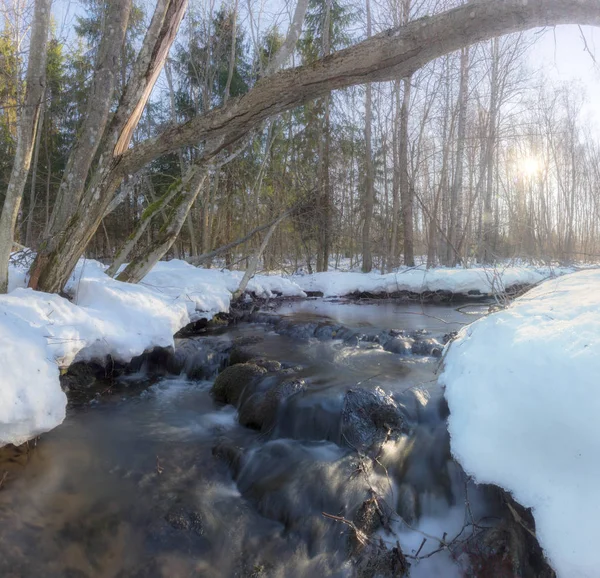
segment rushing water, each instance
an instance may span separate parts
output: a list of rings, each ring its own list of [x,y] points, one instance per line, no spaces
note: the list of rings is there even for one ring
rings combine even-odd
[[[379,529],[380,538],[394,545],[397,539],[405,552],[422,556],[440,547],[430,535],[450,537],[460,532],[465,522],[465,481],[450,459],[440,391],[435,382],[439,359],[428,355],[410,355],[388,352],[372,337],[383,330],[426,330],[439,339],[475,319],[480,309],[458,311],[452,307],[387,304],[349,304],[312,300],[282,306],[276,314],[287,318],[287,331],[275,332],[272,323],[245,323],[180,342],[181,350],[196,352],[208,376],[226,361],[230,344],[241,339],[260,356],[279,361],[308,386],[279,407],[274,428],[261,432],[238,425],[236,408],[216,403],[210,393],[212,380],[140,373],[97,385],[102,394],[92,402],[70,408],[65,424],[41,438],[35,448],[1,451],[0,464],[0,577],[233,577],[352,576],[347,526],[321,514],[349,516],[375,491],[392,509],[391,532]],[[376,467],[362,475],[357,452],[340,441],[335,429],[347,388],[374,390],[377,386],[394,396],[412,422],[409,433],[381,446]],[[460,576],[465,561],[443,552],[412,564],[411,576],[427,578]],[[323,322],[345,326],[346,340],[303,338],[302,326]],[[477,516],[487,511],[486,499],[473,489],[468,503]],[[223,459],[223,454],[231,455],[236,447],[237,459]]]

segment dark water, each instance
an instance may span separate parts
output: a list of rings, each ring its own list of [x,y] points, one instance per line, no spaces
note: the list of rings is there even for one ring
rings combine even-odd
[[[440,547],[434,537],[452,536],[462,530],[467,514],[464,497],[465,481],[450,459],[440,392],[435,382],[439,359],[430,356],[394,354],[374,342],[307,339],[277,334],[269,324],[244,324],[189,340],[186,346],[217,367],[222,353],[234,339],[256,337],[255,352],[293,368],[294,376],[307,382],[307,388],[280,407],[275,427],[263,433],[238,425],[235,407],[215,403],[210,395],[211,381],[172,376],[133,375],[107,386],[97,401],[71,409],[65,423],[26,451],[3,450],[0,456],[0,577],[234,577],[353,576],[347,527],[323,516],[323,512],[350,518],[375,491],[392,511],[390,531],[378,530],[382,539],[394,545],[397,539],[405,552],[423,555]],[[283,306],[278,313],[299,324],[315,321],[337,323],[372,336],[381,330],[426,330],[439,338],[477,317],[448,307],[427,307],[386,304],[368,305],[334,304],[318,300]],[[406,435],[382,445],[377,465],[367,470],[358,453],[329,434],[348,387],[372,390],[378,386],[390,394],[405,408],[411,426]],[[460,576],[467,563],[459,556],[442,552],[412,565],[411,576],[428,578]],[[219,445],[237,449],[241,458],[234,468],[212,450]],[[475,516],[485,512],[488,505],[475,488],[468,497]]]

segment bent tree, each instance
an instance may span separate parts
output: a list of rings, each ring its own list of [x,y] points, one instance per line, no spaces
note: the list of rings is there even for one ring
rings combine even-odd
[[[150,28],[130,79],[114,117],[102,133],[102,150],[81,198],[74,206],[73,214],[42,246],[32,268],[30,286],[54,293],[62,288],[96,230],[122,179],[140,170],[148,163],[164,154],[199,143],[218,143],[218,146],[205,146],[202,162],[208,164],[220,151],[229,147],[269,117],[347,86],[407,77],[432,60],[472,44],[507,34],[542,26],[565,24],[600,25],[600,0],[538,0],[534,2],[519,0],[476,0],[463,6],[394,28],[305,66],[284,70],[260,81],[244,96],[230,99],[225,105],[184,123],[167,129],[157,136],[126,150],[124,146],[114,148],[120,136],[142,101],[156,66],[163,66],[160,58],[177,29],[186,3],[182,0],[169,2],[159,0]],[[155,251],[144,264],[144,268],[150,268],[160,257]]]

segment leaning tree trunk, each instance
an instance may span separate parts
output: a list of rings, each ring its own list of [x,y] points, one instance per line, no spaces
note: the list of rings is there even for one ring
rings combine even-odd
[[[109,120],[117,78],[119,73],[118,64],[127,29],[132,4],[132,0],[125,1],[108,3],[105,24],[105,32],[102,37],[91,85],[87,98],[87,104],[82,125],[78,131],[76,143],[70,154],[65,167],[50,221],[49,229],[50,237],[60,234],[69,218],[74,212],[83,194],[86,180],[96,154],[100,148],[101,140]]]
[[[563,24],[600,24],[599,0],[539,0],[535,2],[475,0],[451,10],[414,21],[409,24],[385,32],[309,65],[285,70],[259,82],[242,97],[231,99],[228,104],[175,127],[168,128],[156,137],[137,145],[107,162],[100,163],[77,210],[62,232],[61,239],[39,253],[31,273],[30,285],[50,291],[60,291],[101,222],[102,216],[124,176],[135,173],[151,161],[166,153],[207,140],[221,139],[221,149],[226,148],[270,117],[327,94],[334,90],[352,85],[408,77],[430,61],[468,45],[506,34],[536,27]],[[151,50],[144,56],[155,65],[158,52]],[[132,75],[135,86],[140,86],[139,66]],[[118,106],[116,123],[120,124],[122,115]]]
[[[142,255],[141,255],[117,278],[131,282],[138,282],[168,251],[176,240],[181,230],[181,225],[179,221],[182,217],[184,209],[187,206],[187,213],[185,217],[189,223],[189,212],[194,204],[204,180],[197,190],[193,187],[183,187],[177,210],[172,211],[168,222],[163,228],[160,238],[155,242],[150,244]],[[275,56],[274,62],[282,64],[289,58],[299,36],[309,0],[299,0],[293,19],[289,27],[288,34],[284,43]],[[224,149],[221,140],[206,142],[203,156],[196,161],[183,178],[184,183],[194,179],[194,175],[208,172],[209,164],[219,150]],[[246,148],[247,142],[242,139],[242,144],[221,162],[216,165],[215,184],[216,189],[221,167],[237,157]],[[128,239],[126,246],[120,254],[119,260],[123,260],[141,236]],[[234,70],[235,45],[233,44],[230,61],[227,85],[230,86]],[[225,92],[225,102],[229,101],[229,87]],[[266,69],[268,75],[275,69],[271,66]],[[232,41],[234,43],[236,34],[234,25]],[[209,203],[205,203],[205,212],[209,209]],[[146,220],[142,224],[145,228],[150,220]],[[140,277],[140,270],[144,274]],[[233,138],[231,145],[235,142]]]
[[[113,262],[105,272],[110,276],[114,276],[126,261],[139,240],[145,232],[153,219],[158,213],[162,213],[164,210],[179,192],[179,184],[174,185],[159,199],[151,203],[143,212],[132,234],[128,237],[115,256]]]
[[[188,0],[158,0],[149,28],[118,106],[107,127],[96,126],[98,130],[95,134],[91,126],[93,140],[100,141],[101,145],[95,153],[98,160],[87,189],[83,193],[89,169],[80,181],[71,183],[65,193],[71,200],[68,211],[59,212],[66,221],[59,220],[58,215],[40,249],[30,272],[30,287],[56,293],[61,290],[97,229],[123,177],[138,171],[128,171],[121,162],[154,85],[162,69],[186,9]],[[115,24],[107,35],[116,35],[112,40],[121,44],[124,39],[123,23],[128,19],[131,0],[108,3],[110,13],[115,13]],[[89,147],[79,139],[71,155],[80,155],[79,149]],[[112,105],[114,84],[110,93],[102,95]],[[119,61],[105,63],[115,71]],[[64,179],[69,179],[69,174],[65,172]]]
[[[17,127],[17,143],[13,165],[0,218],[0,293],[6,293],[8,289],[8,264],[13,243],[16,223],[30,167],[45,87],[47,52],[47,44],[50,16],[51,0],[36,0],[33,19],[26,82],[26,91],[23,106],[20,112]]]
[[[122,272],[117,276],[117,280],[133,283],[139,282],[166,253],[171,247],[179,234],[191,207],[194,203],[201,189],[206,178],[206,172],[202,165],[195,165],[187,172],[186,177],[175,191],[175,196],[172,209],[172,217],[161,230],[157,239],[152,242],[148,250],[138,257],[132,260]]]

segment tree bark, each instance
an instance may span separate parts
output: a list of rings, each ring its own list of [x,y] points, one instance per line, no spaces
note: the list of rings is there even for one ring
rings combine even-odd
[[[137,172],[122,172],[122,155],[117,154],[128,146],[130,138],[165,60],[187,6],[187,0],[158,0],[153,17],[119,105],[109,125],[102,131],[94,132],[92,127],[90,136],[102,142],[101,150],[97,153],[98,162],[82,197],[89,166],[81,181],[75,182],[66,171],[63,179],[70,180],[68,196],[72,199],[73,211],[65,222],[54,221],[38,253],[30,272],[30,287],[52,292],[60,291],[100,224],[106,210],[124,175]],[[123,19],[128,18],[131,0],[109,3],[110,10],[119,14],[115,24],[122,33]],[[78,147],[86,148],[90,145],[79,141],[71,156],[78,155]],[[103,96],[112,105],[113,91]],[[108,63],[114,69],[117,62]]]
[[[467,103],[469,76],[469,47],[462,49],[461,56],[461,69],[460,86],[458,98],[458,105],[459,109],[458,116],[456,161],[456,166],[451,196],[449,235],[449,241],[447,249],[448,263],[455,267],[462,260],[460,254],[455,250],[462,235],[463,205],[463,185],[466,127],[467,117]]]
[[[186,219],[189,210],[195,201],[202,187],[206,177],[206,172],[201,165],[194,165],[187,173],[185,178],[179,186],[174,189],[175,195],[172,210],[174,215],[161,230],[157,239],[153,241],[148,251],[131,261],[123,271],[117,276],[117,280],[135,283],[139,282],[166,253],[171,247],[177,238]]]
[[[395,80],[393,91],[395,103],[395,108],[392,139],[393,159],[392,194],[391,236],[390,241],[390,257],[388,265],[388,272],[391,272],[394,268],[398,266],[398,228],[400,213],[400,199],[399,195],[400,187],[399,138],[401,107],[400,94],[400,80]]]
[[[286,70],[260,81],[244,96],[230,100],[227,105],[165,131],[157,137],[135,146],[93,177],[83,200],[62,235],[70,243],[62,242],[37,258],[30,285],[50,291],[60,290],[100,223],[101,217],[123,175],[135,173],[150,161],[168,152],[208,139],[219,139],[220,145],[211,152],[212,156],[241,138],[250,130],[269,117],[340,88],[372,81],[379,81],[408,76],[435,58],[468,45],[502,35],[535,27],[570,23],[596,25],[600,24],[599,0],[539,0],[525,3],[521,0],[506,0],[499,2],[477,0],[446,12],[414,21],[407,25],[385,32],[309,65]],[[203,161],[209,162],[212,157],[206,156]]]
[[[25,246],[31,248],[33,245],[33,232],[34,214],[36,203],[36,192],[38,165],[41,139],[45,113],[45,104],[40,105],[40,111],[37,125],[33,155],[33,165],[31,168],[31,177],[28,212],[26,223]],[[46,94],[45,90],[41,100],[44,100]]]
[[[96,154],[101,144],[103,134],[109,121],[110,110],[113,105],[113,96],[119,71],[118,64],[124,41],[132,4],[132,0],[125,1],[108,3],[102,38],[99,48],[91,85],[87,99],[87,106],[74,148],[69,156],[64,172],[50,220],[50,235],[58,235],[76,209],[85,189],[85,183]]]
[[[494,180],[494,162],[495,156],[498,118],[499,64],[499,43],[497,38],[492,41],[491,85],[488,124],[488,132],[486,148],[486,159],[485,163],[487,180],[486,183],[486,190],[484,198],[483,219],[483,254],[482,262],[489,263],[494,259],[493,234],[493,229],[494,225],[493,218]]]
[[[233,297],[235,299],[239,298],[245,290],[250,280],[254,275],[256,271],[260,257],[264,252],[274,232],[282,221],[289,216],[290,212],[289,211],[278,217],[273,223],[272,223],[265,236],[259,248],[253,255],[237,290],[234,292]]]
[[[408,133],[409,109],[411,90],[411,77],[403,78],[403,96],[400,117],[399,146],[399,172],[400,196],[403,231],[404,264],[409,267],[414,267],[415,263],[414,258],[414,223],[413,208],[414,204],[413,191],[409,178],[408,165]]]
[[[370,272],[373,267],[371,245],[371,226],[373,215],[375,197],[374,178],[374,171],[372,153],[372,89],[369,82],[366,87],[365,104],[365,163],[366,167],[365,176],[365,192],[364,219],[362,233],[362,249],[363,256],[362,271],[366,273]],[[366,0],[367,37],[371,37],[371,16],[370,1]]]
[[[47,45],[50,18],[51,0],[36,0],[34,9],[24,103],[19,115],[17,130],[17,141],[14,161],[0,219],[0,293],[6,293],[8,289],[8,265],[14,239],[14,235],[19,211],[30,167],[45,87],[46,77]]]

